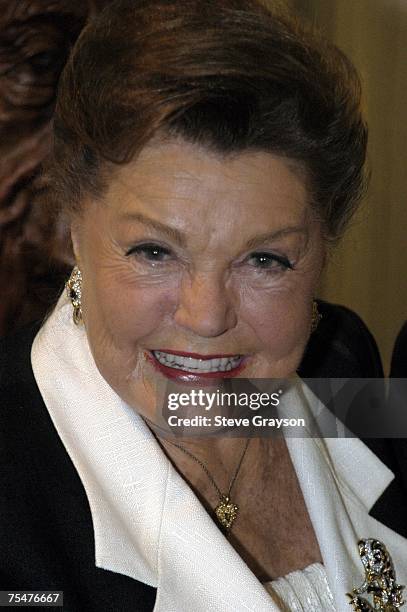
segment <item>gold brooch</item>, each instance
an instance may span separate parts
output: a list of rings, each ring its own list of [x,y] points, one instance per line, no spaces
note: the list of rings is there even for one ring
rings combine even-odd
[[[347,593],[354,610],[358,612],[368,612],[372,611],[385,612],[396,612],[404,603],[402,595],[403,586],[397,584],[394,568],[389,554],[384,544],[377,540],[373,539],[365,539],[358,542],[359,552],[360,557],[365,570],[365,579],[362,585],[358,588],[353,589],[351,593]],[[359,596],[363,594],[372,595],[373,599],[373,606],[367,599]]]

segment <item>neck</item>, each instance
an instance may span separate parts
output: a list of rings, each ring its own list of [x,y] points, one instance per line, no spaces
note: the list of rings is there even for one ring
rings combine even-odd
[[[229,473],[235,469],[241,453],[247,442],[247,438],[227,437],[218,436],[214,437],[198,437],[190,438],[174,436],[172,437],[157,437],[161,445],[171,457],[180,455],[184,457],[188,464],[192,462],[197,468],[202,470],[197,462],[183,452],[179,447],[181,447],[205,464],[210,471],[211,465],[216,473],[223,470]]]
[[[219,494],[202,466],[204,466],[222,493],[226,494],[229,490],[230,485],[238,467],[247,443],[247,438],[221,437],[214,438],[184,438],[174,437],[170,438],[158,437],[158,440],[168,457],[179,472],[195,491],[200,498],[206,501],[208,506],[212,507],[219,501]],[[235,493],[238,487],[245,461],[250,459],[252,446],[250,443],[242,464],[238,472],[231,496]]]

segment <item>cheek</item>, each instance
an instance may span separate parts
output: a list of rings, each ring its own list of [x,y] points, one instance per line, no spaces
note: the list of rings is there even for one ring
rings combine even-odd
[[[292,357],[296,358],[301,355],[309,337],[310,331],[312,296],[312,291],[306,288],[302,290],[291,291],[287,290],[272,292],[258,292],[255,298],[247,299],[242,303],[241,317],[250,328],[257,341],[257,352],[262,353],[269,361],[276,361]]]
[[[144,339],[164,325],[169,312],[171,312],[175,293],[174,288],[166,286],[143,287],[117,285],[105,282],[97,282],[84,290],[84,300],[85,318],[88,334],[101,344],[109,344],[119,350],[128,350],[131,354],[136,355],[134,351],[138,343],[142,344]]]
[[[303,301],[298,298],[290,303],[283,302],[275,304],[271,310],[268,319],[266,318],[262,328],[262,336],[266,351],[270,353],[274,358],[278,359],[295,352],[302,351],[308,339],[310,330],[310,310],[309,301]]]

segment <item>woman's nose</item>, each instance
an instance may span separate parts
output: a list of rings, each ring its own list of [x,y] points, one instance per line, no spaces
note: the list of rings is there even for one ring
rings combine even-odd
[[[216,337],[235,327],[237,320],[235,303],[223,280],[215,278],[211,275],[202,275],[184,279],[180,288],[178,305],[174,315],[175,323],[201,337]]]

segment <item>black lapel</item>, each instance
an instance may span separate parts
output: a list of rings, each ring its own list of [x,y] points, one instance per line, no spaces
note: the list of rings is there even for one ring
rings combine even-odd
[[[362,440],[378,457],[384,463],[392,470],[395,475],[394,479],[385,490],[375,503],[369,513],[374,518],[407,539],[407,439],[375,439],[371,438]]]

